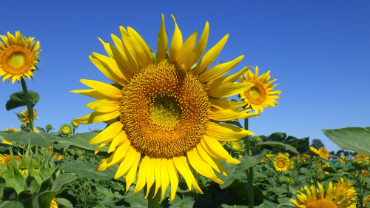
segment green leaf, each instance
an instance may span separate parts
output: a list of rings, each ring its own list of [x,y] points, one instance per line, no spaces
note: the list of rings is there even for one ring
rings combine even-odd
[[[357,127],[345,127],[347,128],[335,129],[326,129],[322,130],[325,135],[342,149],[347,150],[351,150],[361,154],[370,155],[370,127],[363,128]]]
[[[48,147],[52,146],[52,144],[56,139],[55,137],[48,134],[43,133],[25,132],[27,131],[15,132],[10,132],[0,131],[0,136],[2,136],[8,141],[14,144],[17,144],[21,146],[30,144],[31,145],[35,145],[43,147]]]
[[[186,198],[182,199],[178,196],[176,196],[174,200],[168,203],[171,205],[169,208],[192,208],[194,204],[194,199],[190,198]]]
[[[281,142],[286,138],[286,134],[285,133],[277,132],[275,133],[273,133],[268,137],[267,141],[276,141]]]
[[[41,127],[36,127],[37,130],[43,133],[46,133],[45,129]]]
[[[59,191],[61,190],[67,185],[76,179],[78,178],[72,173],[66,173],[58,176],[53,183],[53,185],[51,189],[51,191]]]
[[[148,206],[148,201],[146,198],[145,200],[144,191],[142,190],[137,193],[124,199],[126,202],[130,203],[130,207],[135,208],[147,208]]]
[[[14,109],[18,107],[24,106],[28,105],[26,103],[25,96],[23,91],[21,91],[12,94],[6,104],[6,108],[8,111]],[[30,90],[28,92],[30,100],[32,106],[35,106],[37,102],[38,102],[40,98],[38,94],[38,93],[35,92]]]
[[[75,173],[77,175],[85,177],[90,179],[101,180],[108,180],[113,179],[118,168],[118,166],[117,165],[104,171],[100,172],[98,172],[94,170],[99,165],[91,163],[85,163],[87,162],[82,163],[77,161],[65,161],[64,164],[65,165],[64,170],[65,170],[71,173]]]
[[[86,150],[94,151],[99,145],[100,144],[89,144],[89,141],[93,139],[98,133],[89,133],[76,134],[75,136],[67,137],[59,139],[56,142],[62,145],[67,148],[67,149],[71,147],[75,147]],[[100,152],[106,152],[108,151],[108,147],[106,146],[101,149]]]
[[[24,208],[23,204],[21,202],[15,201],[3,201],[1,202],[0,203],[0,208]]]
[[[274,141],[270,141],[266,142],[262,142],[255,144],[258,146],[265,145],[272,146],[280,148],[283,148],[291,151],[297,154],[299,154],[299,152],[292,146],[291,145],[280,142]]]
[[[63,206],[67,208],[73,208],[73,204],[68,200],[64,198],[56,198],[56,200],[58,204]]]
[[[264,200],[262,204],[255,208],[278,208],[278,204],[276,204],[267,200]]]

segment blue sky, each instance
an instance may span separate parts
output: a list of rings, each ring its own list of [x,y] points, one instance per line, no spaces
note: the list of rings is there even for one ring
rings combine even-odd
[[[162,12],[165,16],[167,35],[172,37],[174,27],[170,14],[174,15],[185,39],[197,29],[198,39],[206,21],[210,23],[210,33],[207,49],[213,46],[226,34],[231,34],[223,50],[215,62],[229,61],[241,55],[246,56],[232,72],[249,65],[258,66],[261,73],[271,70],[271,75],[279,84],[275,89],[282,90],[282,96],[277,107],[266,109],[261,116],[250,119],[250,129],[257,135],[268,135],[274,132],[283,132],[298,138],[308,137],[321,139],[329,150],[338,150],[337,146],[327,139],[320,129],[332,129],[352,126],[363,127],[370,126],[369,90],[370,66],[369,58],[370,54],[370,1],[189,1],[103,1],[56,1],[22,1],[16,3],[12,1],[1,1],[2,15],[0,34],[5,35],[8,30],[13,34],[17,30],[40,41],[42,50],[39,57],[41,61],[38,66],[41,70],[35,72],[34,80],[26,80],[28,89],[38,92],[41,98],[36,107],[39,118],[34,125],[43,127],[47,124],[51,124],[58,129],[60,125],[92,112],[84,106],[93,99],[69,92],[74,89],[88,89],[78,80],[82,78],[110,82],[91,62],[88,57],[93,51],[106,55],[103,47],[97,37],[111,43],[111,33],[119,35],[119,25],[132,27],[140,34],[153,50],[156,50],[156,43]],[[5,104],[11,94],[22,90],[20,83],[11,84],[7,81],[0,84],[0,130],[11,127],[19,128],[20,124],[15,113],[26,109],[23,107],[6,112]],[[85,132],[97,128],[101,129],[105,126],[101,124],[83,125],[76,132]]]

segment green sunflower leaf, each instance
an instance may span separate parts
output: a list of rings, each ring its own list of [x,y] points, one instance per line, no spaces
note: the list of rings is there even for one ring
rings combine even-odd
[[[297,149],[289,144],[286,144],[281,142],[273,141],[269,141],[267,142],[259,143],[255,144],[258,146],[265,145],[272,146],[280,148],[283,148],[291,151],[297,154],[298,154],[300,153],[296,150]]]
[[[347,128],[335,129],[326,129],[322,130],[325,135],[342,149],[347,150],[351,150],[361,154],[370,155],[370,127],[363,128],[359,127],[345,127]]]
[[[100,172],[95,171],[94,169],[99,166],[98,164],[88,163],[83,163],[76,161],[65,161],[64,164],[65,165],[64,170],[75,174],[81,176],[91,179],[100,180],[108,180],[113,179],[118,168],[118,165],[115,166],[104,171]]]
[[[27,104],[26,105],[25,95],[23,91],[21,91],[12,94],[6,104],[6,108],[8,111],[22,106],[26,106]],[[36,92],[29,90],[28,92],[32,106],[35,106],[39,100],[40,98],[40,96]]]
[[[31,145],[35,145],[43,147],[48,147],[52,146],[52,144],[56,139],[57,138],[49,134],[41,133],[28,132],[24,131],[16,132],[10,132],[0,131],[0,136],[3,136],[6,141],[13,143],[13,145],[17,144],[21,146],[24,145],[30,144]]]
[[[74,135],[75,136],[61,138],[57,140],[56,141],[56,142],[64,147],[68,148],[67,149],[71,147],[75,147],[86,150],[91,151],[95,151],[95,149],[100,145],[98,144],[89,144],[89,141],[93,139],[98,133],[93,132],[89,133],[91,132],[87,133],[83,133]],[[108,147],[106,146],[101,149],[100,152],[106,152],[108,151]]]

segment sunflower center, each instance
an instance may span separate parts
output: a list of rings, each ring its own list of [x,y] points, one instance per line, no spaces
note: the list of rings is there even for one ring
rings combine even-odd
[[[130,81],[122,90],[123,95],[120,102],[120,120],[123,125],[123,130],[126,134],[132,145],[137,151],[152,158],[169,158],[182,156],[199,144],[205,133],[208,121],[208,112],[210,108],[210,103],[208,95],[204,88],[203,84],[199,82],[192,72],[183,69],[179,66],[163,61],[154,64],[142,69],[130,79]]]
[[[2,55],[1,60],[1,66],[3,69],[7,74],[16,75],[23,74],[31,70],[32,66],[33,66],[32,53],[26,48],[22,46],[11,46],[7,48],[6,48]]]
[[[15,69],[17,69],[21,67],[25,64],[25,60],[26,60],[25,54],[21,53],[14,53],[9,57],[8,61],[8,65]]]
[[[245,95],[252,104],[254,104],[258,105],[264,102],[266,98],[266,93],[264,87],[261,83],[255,82],[253,87],[252,87],[248,90],[245,93]]]
[[[180,106],[175,97],[163,96],[160,95],[153,99],[152,105],[150,109],[150,116],[152,120],[153,123],[157,125],[161,125],[165,126],[172,127],[176,126],[177,124],[181,119],[181,114],[182,114]]]
[[[285,161],[284,161],[281,160],[277,162],[277,166],[280,168],[284,168],[285,166]]]
[[[313,201],[308,203],[310,204],[307,204],[306,208],[319,208],[317,207],[324,208],[337,208],[338,206],[334,204],[331,200],[323,199],[319,200]]]

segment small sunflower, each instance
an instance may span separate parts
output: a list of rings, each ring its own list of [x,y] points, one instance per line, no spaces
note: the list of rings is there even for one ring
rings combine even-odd
[[[79,123],[77,123],[77,122],[73,120],[71,123],[72,127],[77,128],[79,127]]]
[[[103,74],[116,84],[112,85],[97,81],[81,79],[81,82],[93,89],[83,90],[73,90],[73,92],[99,99],[86,105],[95,112],[74,120],[81,124],[104,122],[111,124],[89,142],[92,144],[102,143],[96,148],[96,154],[104,146],[109,145],[108,153],[114,153],[96,169],[101,172],[120,163],[115,179],[125,175],[127,190],[135,180],[138,171],[135,194],[146,186],[148,194],[151,187],[155,185],[155,195],[162,186],[162,199],[167,188],[171,182],[171,193],[170,200],[174,199],[178,183],[178,172],[182,175],[190,191],[193,186],[198,192],[202,192],[195,179],[190,167],[201,174],[217,183],[224,183],[216,176],[213,169],[227,176],[227,172],[222,167],[218,160],[234,164],[241,162],[231,157],[219,142],[237,140],[254,133],[222,122],[235,119],[240,119],[258,115],[258,113],[248,113],[249,109],[238,110],[246,104],[225,99],[249,89],[253,84],[234,82],[250,68],[246,67],[233,75],[222,77],[242,60],[243,55],[229,62],[218,64],[213,67],[209,68],[215,60],[226,42],[228,35],[224,36],[218,43],[202,56],[208,40],[209,26],[208,21],[200,38],[196,45],[197,32],[193,33],[184,43],[181,32],[173,16],[175,30],[169,47],[163,16],[158,36],[157,54],[153,57],[149,46],[138,33],[130,27],[120,27],[122,40],[112,34],[114,46],[101,40],[109,56],[93,53],[90,59]]]
[[[23,118],[24,123],[29,124],[29,115],[28,108],[26,108],[23,112],[22,110]],[[34,120],[38,119],[37,114],[37,112],[35,108],[33,111],[33,120]]]
[[[20,132],[21,130],[20,129],[18,130],[12,127],[8,129],[7,127],[5,131],[10,132]]]
[[[2,137],[1,138],[1,143],[9,145],[12,145],[12,143],[6,140]]]
[[[325,163],[323,166],[323,168],[328,167],[330,167],[330,164],[329,163]],[[329,174],[331,172],[324,171],[325,174]]]
[[[331,181],[325,192],[322,185],[318,182],[318,191],[313,184],[309,189],[306,185],[302,191],[297,191],[297,200],[290,199],[295,207],[300,208],[356,208],[356,196],[357,194],[353,187],[352,188],[350,183],[341,179],[341,181],[333,187],[332,183]],[[305,191],[306,193],[302,192]]]
[[[244,152],[245,148],[245,144],[244,144],[243,140],[236,140],[228,142],[227,147],[228,145],[228,147],[232,152],[239,153]]]
[[[58,204],[56,200],[56,198],[53,198],[52,200],[47,207],[48,208],[58,208]]]
[[[368,171],[362,170],[362,176],[367,178],[368,176],[369,178],[369,172]]]
[[[69,124],[63,124],[60,128],[60,130],[59,131],[62,136],[67,137],[71,136],[73,131],[72,125],[71,127]]]
[[[315,154],[319,155],[319,151],[315,148],[316,147],[310,146],[311,153],[312,152]]]
[[[289,169],[293,169],[294,167],[294,161],[290,161],[289,165]]]
[[[339,159],[339,160],[341,163],[345,163],[345,162],[347,158],[345,156],[341,156]]]
[[[37,69],[36,65],[38,62],[37,58],[41,51],[39,41],[35,42],[33,37],[28,37],[21,35],[19,31],[15,31],[15,36],[8,32],[7,36],[3,35],[0,35],[1,40],[0,43],[0,76],[4,76],[2,77],[3,82],[7,79],[12,80],[12,84],[16,80],[20,81],[24,77],[28,77],[30,80],[33,75],[33,71]]]
[[[362,154],[358,153],[355,157],[355,159],[357,159],[361,158],[368,162],[369,162],[369,156]]]
[[[280,153],[278,155],[274,157],[273,165],[274,165],[276,171],[283,172],[288,170],[290,161],[288,157],[284,154]]]
[[[250,70],[244,73],[244,78],[240,76],[241,83],[248,83],[255,84],[250,88],[240,94],[241,99],[248,104],[247,107],[251,107],[253,110],[263,112],[264,107],[273,107],[279,104],[276,99],[280,98],[279,94],[280,94],[282,90],[272,91],[276,85],[272,85],[275,80],[272,79],[270,75],[270,71],[267,72],[258,77],[258,68],[256,65],[255,71],[254,75]]]
[[[0,154],[0,163],[1,163],[6,166],[8,165],[9,162],[10,164],[11,155],[5,154]],[[14,158],[21,162],[22,162],[22,160],[19,156],[15,155],[14,154]]]

